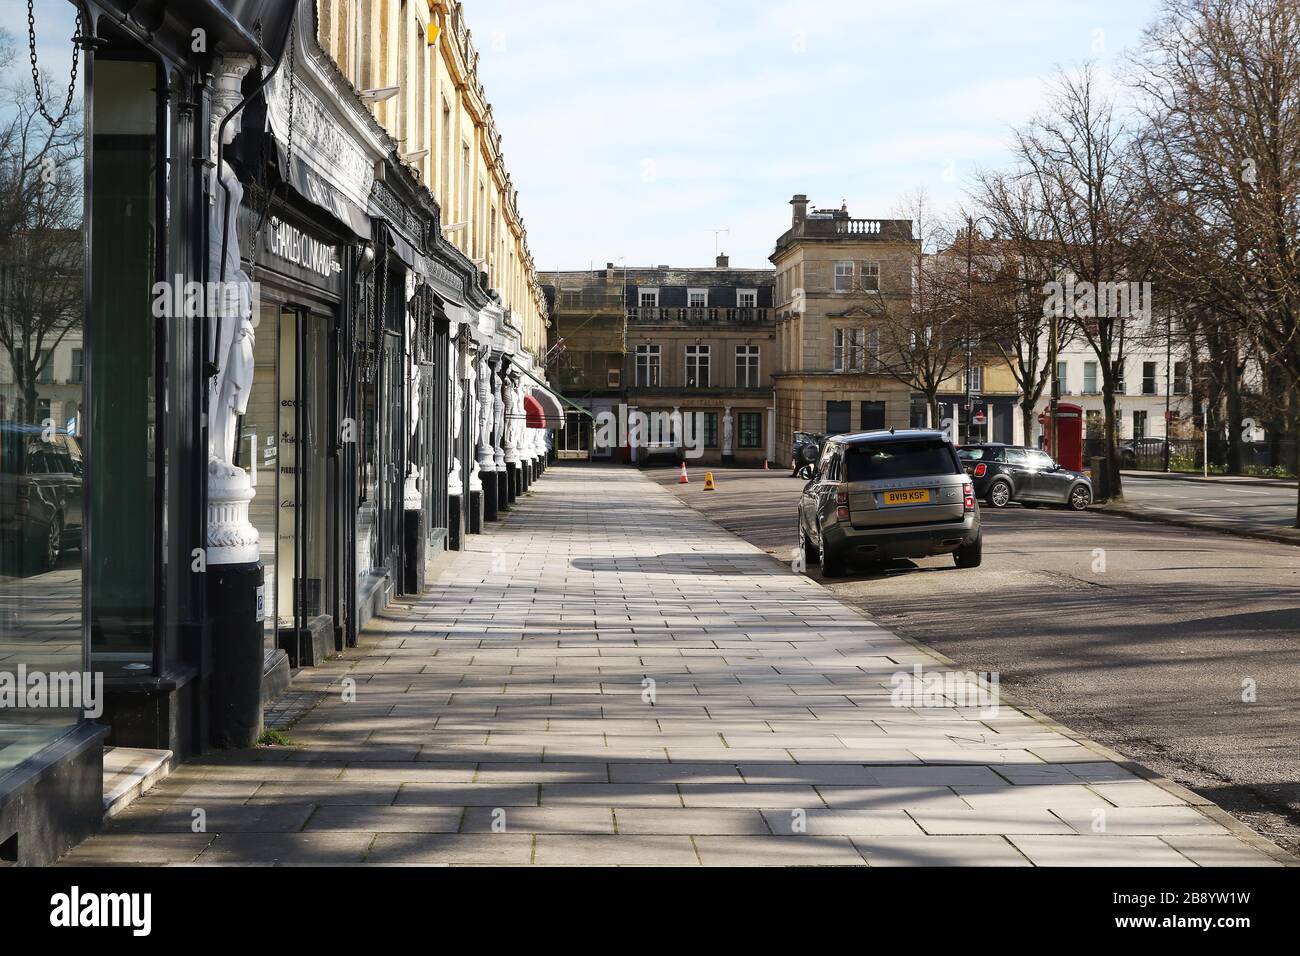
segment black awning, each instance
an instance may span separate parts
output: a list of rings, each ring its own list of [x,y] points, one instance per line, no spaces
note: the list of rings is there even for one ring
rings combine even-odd
[[[327,180],[316,172],[298,155],[292,156],[292,163],[286,163],[285,148],[277,142],[277,150],[281,177],[308,201],[326,210],[360,238],[369,242],[373,235],[370,216]]]
[[[397,256],[410,268],[414,269],[417,259],[415,248],[393,229],[389,227],[386,231],[393,249]]]

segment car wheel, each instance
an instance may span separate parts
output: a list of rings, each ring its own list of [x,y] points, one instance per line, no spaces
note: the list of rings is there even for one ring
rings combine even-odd
[[[996,509],[1004,508],[1012,501],[1012,489],[1010,484],[1004,480],[996,480],[990,486],[986,494],[987,502],[990,506]]]
[[[1068,504],[1071,509],[1077,511],[1082,511],[1087,509],[1091,503],[1092,497],[1090,490],[1086,485],[1078,484],[1071,489],[1068,500]]]
[[[823,577],[841,577],[844,573],[844,566],[841,557],[833,550],[827,550],[824,534],[819,546],[819,557]]]
[[[954,559],[957,568],[970,569],[979,567],[982,561],[982,532],[973,542],[961,546],[954,553]]]

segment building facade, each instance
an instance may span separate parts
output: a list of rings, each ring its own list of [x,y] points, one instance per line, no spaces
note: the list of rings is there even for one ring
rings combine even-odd
[[[430,67],[430,99],[399,98],[377,117],[378,100],[349,73],[356,47],[332,49],[343,6],[305,0],[224,5],[204,0],[179,0],[157,17],[124,0],[76,0],[64,12],[77,15],[78,81],[66,131],[19,165],[51,177],[33,190],[33,216],[0,237],[0,685],[0,814],[0,861],[49,862],[102,823],[105,747],[148,753],[163,769],[209,749],[252,746],[262,730],[262,709],[298,672],[349,646],[388,601],[422,591],[428,564],[501,516],[544,470],[547,431],[564,423],[538,361],[545,335],[545,308],[488,109],[459,129],[476,148],[463,167],[482,182],[480,209],[447,226],[431,172],[396,134],[411,137],[438,89],[465,96],[464,117],[484,102],[460,9],[392,3],[393,13],[424,15],[426,58],[464,69],[455,82]],[[25,706],[12,692],[19,674],[70,675],[102,689],[96,706]],[[404,20],[382,22],[383,36],[354,33],[408,65],[415,54]],[[403,66],[394,79],[418,90],[418,71]]]
[[[542,277],[554,302],[552,356],[564,394],[594,416],[626,406],[626,416],[638,411],[649,419],[643,441],[615,450],[584,438],[595,433],[579,411],[574,413],[576,428],[566,429],[562,455],[600,459],[618,454],[636,464],[658,457],[686,457],[707,464],[760,465],[774,456],[773,378],[778,360],[773,310],[774,274],[771,270],[733,269],[723,254],[712,267],[696,268],[667,266],[615,268],[610,262],[604,270],[546,273]]]
[[[908,426],[912,420],[912,390],[881,370],[882,325],[905,320],[912,300],[912,265],[917,246],[909,220],[852,219],[847,210],[810,210],[805,194],[793,196],[791,227],[779,237],[770,259],[775,267],[775,305],[779,371],[775,377],[775,456],[782,464],[790,460],[792,437],[796,431],[840,433],[856,430]]]

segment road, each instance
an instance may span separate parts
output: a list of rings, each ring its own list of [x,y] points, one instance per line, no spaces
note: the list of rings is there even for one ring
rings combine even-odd
[[[1293,528],[1296,516],[1296,488],[1294,482],[1282,481],[1267,483],[1261,480],[1218,478],[1203,480],[1166,477],[1162,474],[1124,471],[1123,478],[1125,499],[1128,504],[1152,510],[1173,512],[1211,524],[1233,524],[1263,531]]]
[[[1000,512],[984,508],[984,562],[982,568],[959,572],[948,557],[898,563],[883,572],[824,583],[839,597],[860,605],[883,625],[952,657],[963,668],[999,672],[1003,688],[1020,701],[1188,786],[1295,853],[1300,843],[1300,549],[1288,545],[1134,520],[1093,511],[1082,513],[1012,507]],[[716,471],[717,491],[703,492],[703,472],[695,468],[690,485],[677,485],[675,472],[652,473],[693,507],[782,560],[788,560],[795,546],[795,504],[803,483],[782,471]]]

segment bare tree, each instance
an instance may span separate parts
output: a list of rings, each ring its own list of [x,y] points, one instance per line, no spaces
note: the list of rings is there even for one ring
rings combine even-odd
[[[30,423],[38,420],[38,385],[57,348],[70,331],[80,327],[83,306],[82,169],[83,132],[75,110],[57,130],[42,118],[30,82],[20,80],[5,90],[0,123],[0,348],[4,349],[21,402],[21,417]]]
[[[870,371],[882,373],[925,396],[931,424],[939,423],[938,393],[961,365],[965,347],[965,313],[957,295],[957,277],[954,264],[937,254],[952,241],[953,229],[933,215],[928,198],[922,189],[904,197],[895,217],[912,221],[915,240],[912,256],[912,298],[906,315],[885,315],[873,328],[879,337],[878,347],[872,350]]]
[[[1150,127],[1142,141],[1142,179],[1161,241],[1152,243],[1160,271],[1196,305],[1224,317],[1235,330],[1220,347],[1235,355],[1243,340],[1258,351],[1268,384],[1280,387],[1279,401],[1292,430],[1300,435],[1300,413],[1295,396],[1300,388],[1300,169],[1300,5],[1294,0],[1166,0],[1158,20],[1147,30],[1145,54],[1134,77]],[[1300,500],[1297,496],[1296,526],[1300,528]],[[1229,422],[1230,433],[1241,425],[1235,418]],[[1297,471],[1300,467],[1300,445],[1297,441]]]
[[[1101,365],[1105,447],[1113,497],[1122,496],[1117,445],[1116,396],[1122,381],[1124,347],[1132,305],[1109,291],[1149,280],[1150,264],[1143,240],[1141,191],[1131,181],[1133,133],[1116,115],[1114,105],[1102,95],[1090,67],[1073,74],[1058,74],[1047,111],[1014,135],[1015,169],[1008,174],[1008,196],[982,196],[1002,219],[1039,275],[1053,275],[1056,288],[1041,290],[1054,301],[1043,306],[1090,345]],[[1018,204],[1024,207],[1019,215],[1010,215]]]

